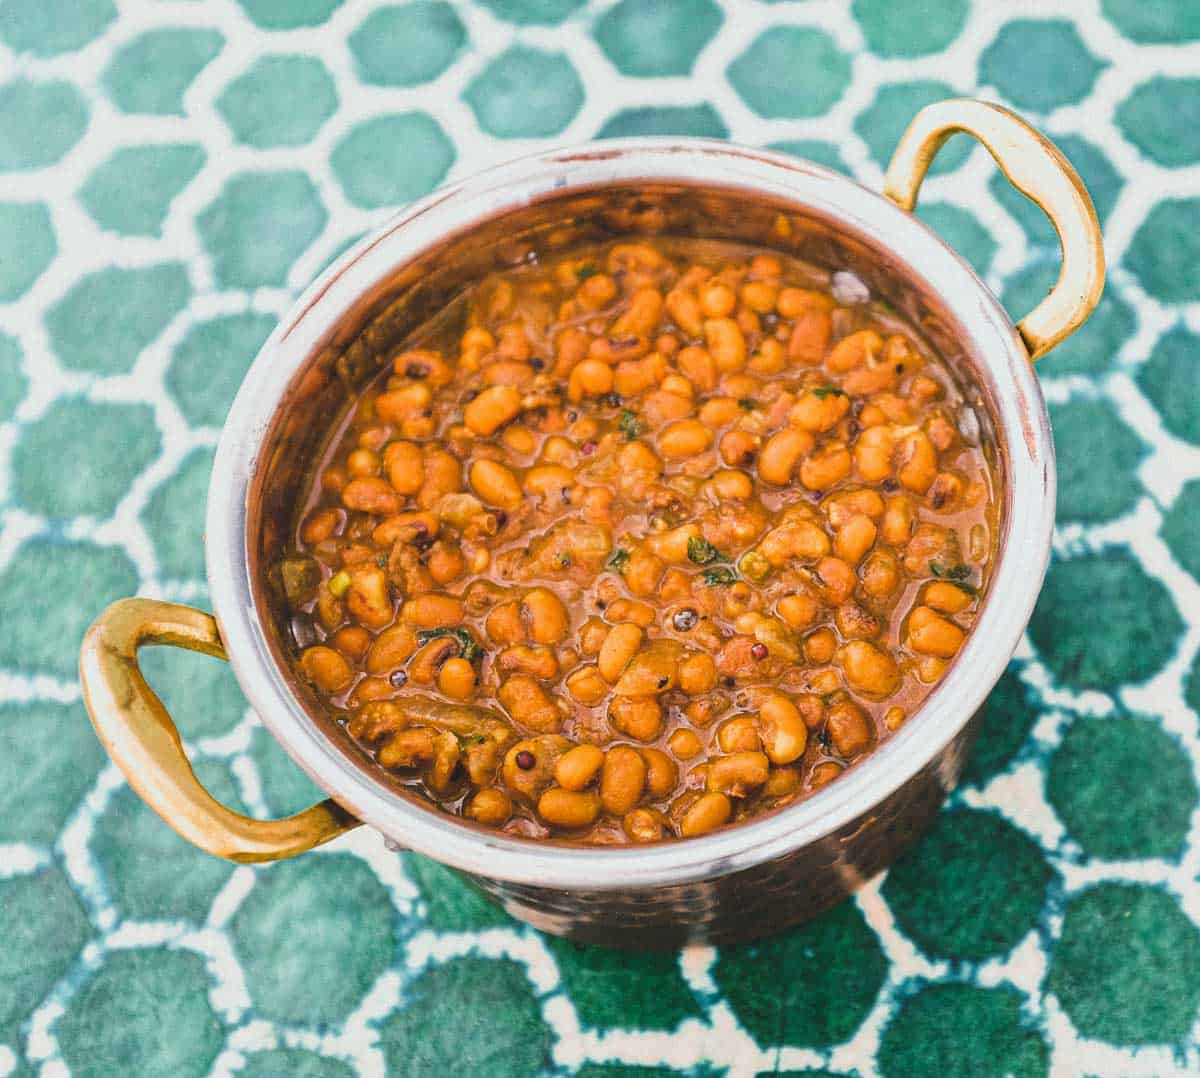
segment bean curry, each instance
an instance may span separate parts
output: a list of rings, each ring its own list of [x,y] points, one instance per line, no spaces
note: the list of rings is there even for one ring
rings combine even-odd
[[[835,779],[907,722],[959,652],[977,614],[996,548],[1000,497],[995,463],[953,375],[915,331],[852,276],[722,241],[656,239],[602,244],[493,274],[464,296],[465,312],[454,332],[434,328],[398,352],[331,433],[276,577],[290,610],[297,672],[379,767],[448,812],[517,836],[612,844],[695,836],[805,798]]]

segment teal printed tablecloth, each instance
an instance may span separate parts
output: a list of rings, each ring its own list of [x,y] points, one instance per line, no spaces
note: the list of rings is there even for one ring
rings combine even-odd
[[[684,1075],[1168,1075],[1200,1072],[1200,834],[1197,787],[1200,735],[1200,9],[1194,0],[1048,0],[970,5],[966,0],[486,0],[381,4],[358,0],[0,0],[0,1075],[574,1075],[608,1078]],[[1050,132],[1085,177],[1105,224],[1112,271],[1103,303],[1086,328],[1039,366],[1051,404],[1062,477],[1054,562],[1024,645],[988,706],[986,729],[965,784],[926,840],[886,876],[816,923],[752,947],[639,957],[581,948],[517,926],[432,862],[390,853],[370,834],[274,868],[235,867],[194,852],[141,805],[103,755],[84,716],[73,664],[83,629],[108,600],[135,592],[205,604],[201,515],[214,444],[247,363],[300,289],[352,240],[442,181],[547,144],[634,133],[702,134],[784,149],[830,164],[875,187],[897,136],[919,105],[953,94],[975,94],[1013,105]],[[225,666],[193,655],[152,653],[146,669],[178,718],[201,776],[219,797],[258,816],[303,807],[315,793],[255,720]],[[1019,316],[1055,278],[1058,254],[1049,225],[1001,179],[986,152],[958,138],[939,158],[919,213],[963,252]]]

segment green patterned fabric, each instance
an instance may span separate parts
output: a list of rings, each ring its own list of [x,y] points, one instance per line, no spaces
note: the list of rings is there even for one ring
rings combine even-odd
[[[1159,1075],[1200,1073],[1200,729],[1200,6],[1192,0],[1045,0],[1037,5],[940,0],[362,0],[224,0],[220,3],[0,0],[0,940],[0,1074],[165,1075],[655,1076]],[[203,504],[217,434],[245,368],[294,297],[347,244],[441,182],[541,146],[636,133],[712,135],[811,157],[874,186],[904,125],[919,106],[951,94],[975,94],[1020,108],[1055,138],[1086,179],[1106,225],[1111,277],[1102,304],[1084,329],[1039,365],[1056,432],[1062,486],[1052,568],[1024,644],[993,696],[967,779],[926,839],[887,875],[820,920],[753,946],[640,956],[583,948],[520,927],[434,862],[390,852],[368,833],[275,868],[236,867],[191,850],[141,804],[102,753],[83,712],[74,659],[83,630],[107,601],[136,592],[204,605]],[[262,818],[303,808],[317,793],[249,713],[228,667],[197,655],[148,654],[145,671],[178,720],[203,780],[225,801]],[[957,247],[1019,317],[1043,295],[1058,271],[1054,232],[981,151],[960,136],[938,158],[918,213]]]

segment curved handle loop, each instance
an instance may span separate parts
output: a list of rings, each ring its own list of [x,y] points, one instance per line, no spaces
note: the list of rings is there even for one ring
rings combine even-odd
[[[209,853],[237,862],[263,862],[286,858],[318,846],[358,826],[360,822],[330,799],[285,819],[260,821],[239,814],[218,803],[198,781],[187,759],[179,734],[165,707],[141,675],[136,654],[142,645],[169,645],[226,659],[215,618],[191,607],[149,599],[131,598],[115,602],[102,613],[86,634],[80,654],[80,672],[85,704],[102,743],[140,797],[185,839]]]
[[[905,210],[913,211],[922,181],[936,154],[949,137],[958,131],[972,135],[987,148],[1008,180],[1046,213],[1058,235],[1062,251],[1062,268],[1056,284],[1044,300],[1016,325],[1033,361],[1039,358],[1081,326],[1096,306],[1104,287],[1105,265],[1101,231],[1092,201],[1075,169],[1052,143],[1007,108],[973,99],[951,99],[924,107],[913,119],[894,152],[886,174],[883,194]]]

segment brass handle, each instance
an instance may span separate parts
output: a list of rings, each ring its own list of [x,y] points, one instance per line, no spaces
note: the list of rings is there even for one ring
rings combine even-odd
[[[87,632],[81,649],[80,672],[85,704],[102,743],[140,797],[184,838],[209,853],[237,862],[262,862],[286,858],[316,847],[358,826],[360,822],[330,799],[284,819],[261,821],[240,815],[217,802],[200,783],[188,762],[178,731],[161,701],[142,677],[136,653],[142,645],[169,645],[226,659],[215,618],[191,607],[149,599],[131,598],[115,602],[105,610]]]
[[[1092,201],[1075,169],[1050,141],[1008,109],[975,99],[951,99],[925,106],[913,119],[896,148],[886,173],[883,194],[904,209],[912,212],[923,179],[937,152],[950,136],[958,131],[972,135],[987,148],[1009,181],[1046,213],[1058,235],[1062,251],[1062,268],[1056,284],[1044,300],[1016,325],[1033,361],[1039,358],[1077,329],[1096,307],[1104,287],[1105,263],[1101,231]]]

